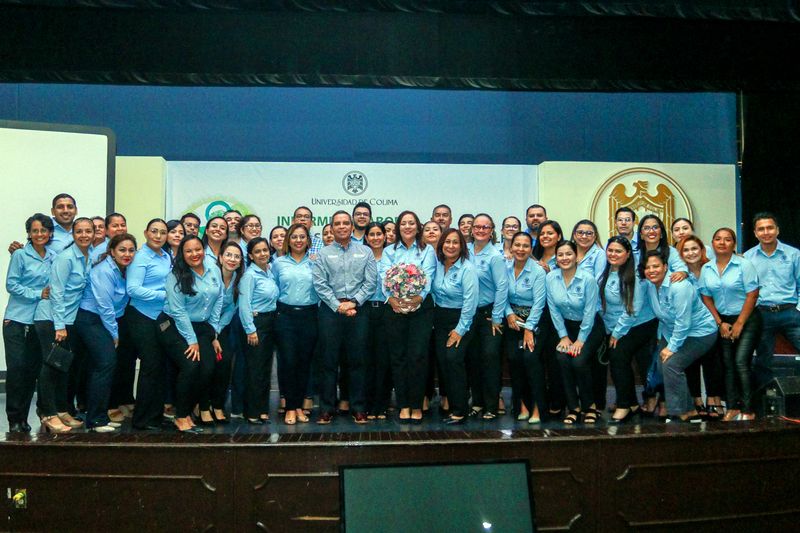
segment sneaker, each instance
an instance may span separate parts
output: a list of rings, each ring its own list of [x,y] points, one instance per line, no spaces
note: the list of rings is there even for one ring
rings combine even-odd
[[[91,428],[90,427],[90,431],[100,433],[107,433],[114,432],[118,429],[117,428],[110,425],[106,425],[102,426],[98,426]]]
[[[353,415],[353,419],[356,424],[367,424],[369,421],[366,414],[362,412],[357,412]]]
[[[324,413],[319,416],[319,417],[316,422],[318,424],[323,425],[327,425],[331,423],[333,419],[333,415],[330,413]]]

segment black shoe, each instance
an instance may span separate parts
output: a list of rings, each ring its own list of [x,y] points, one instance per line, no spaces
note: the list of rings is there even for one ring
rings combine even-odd
[[[148,425],[140,426],[132,426],[134,430],[146,431],[157,432],[161,432],[163,429],[162,425],[150,424],[146,424]]]
[[[23,423],[19,422],[15,422],[10,424],[9,428],[9,432],[16,433],[23,433],[27,432],[24,428]]]
[[[204,432],[202,428],[195,426],[185,429],[180,429],[176,426],[174,426],[177,431],[181,433],[188,434],[200,434]]]
[[[26,421],[21,423],[24,432],[31,432],[32,429],[30,425]]]
[[[248,424],[255,425],[264,425],[266,421],[260,418],[247,418],[247,420]]]
[[[461,425],[465,423],[467,418],[468,417],[453,418],[455,417],[451,416],[445,420],[444,423],[446,425]]]
[[[473,407],[468,414],[467,417],[474,418],[482,417],[483,409]]]
[[[617,419],[613,418],[613,416],[608,419],[608,424],[622,424],[627,422],[633,418],[641,416],[641,409],[633,410],[629,409],[625,416],[621,419]]]

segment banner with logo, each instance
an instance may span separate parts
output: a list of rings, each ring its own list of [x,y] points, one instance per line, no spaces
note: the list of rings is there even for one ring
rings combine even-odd
[[[351,212],[356,203],[363,201],[371,205],[374,220],[394,219],[403,210],[410,209],[416,212],[422,221],[429,220],[434,207],[440,203],[451,206],[454,226],[462,213],[487,212],[494,217],[498,226],[503,216],[514,215],[523,219],[527,206],[538,201],[537,166],[523,165],[403,164],[351,163],[269,163],[247,162],[183,162],[167,162],[166,213],[168,218],[177,218],[190,211],[200,215],[203,227],[208,219],[229,209],[237,209],[243,213],[257,213],[263,222],[265,234],[276,225],[289,226],[295,207],[303,205],[313,210],[314,232],[318,234],[336,210]]]
[[[596,222],[603,241],[614,234],[614,212],[621,206],[631,207],[640,219],[643,214],[654,213],[661,217],[668,229],[676,218],[685,217],[693,221],[696,234],[709,245],[714,231],[721,227],[728,227],[738,231],[736,165],[708,164],[621,163],[597,162],[543,162],[538,169],[540,201],[548,208],[548,217],[559,221],[566,234],[579,219],[587,218]]]

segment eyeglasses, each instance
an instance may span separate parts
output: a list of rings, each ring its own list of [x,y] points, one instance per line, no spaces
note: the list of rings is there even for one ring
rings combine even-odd
[[[494,229],[491,225],[477,225],[473,224],[472,227],[473,230],[477,230],[482,231]]]
[[[591,230],[576,230],[575,233],[578,236],[587,237],[591,237],[595,235],[595,232]]]
[[[223,254],[224,259],[241,260],[241,258],[242,258],[240,254],[230,253],[231,252],[227,252]]]
[[[519,225],[515,225],[505,224],[507,225],[503,225],[503,229],[512,230],[517,230],[521,227]]]
[[[49,229],[43,228],[41,229],[33,229],[29,232],[33,235],[46,235],[50,233]]]
[[[660,230],[660,227],[657,225],[652,225],[650,226],[644,226],[642,227],[642,231],[647,232],[656,231]]]
[[[358,217],[369,217],[371,213],[367,212],[355,212],[353,216]]]
[[[243,226],[246,229],[261,229],[262,227],[262,225],[261,224],[257,224],[251,223]]]

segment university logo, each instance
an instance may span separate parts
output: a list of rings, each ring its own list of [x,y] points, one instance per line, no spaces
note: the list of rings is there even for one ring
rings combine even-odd
[[[589,218],[596,221],[601,232],[606,231],[608,238],[616,234],[614,214],[621,207],[629,207],[636,213],[637,221],[647,214],[655,214],[662,220],[668,230],[676,218],[683,217],[693,220],[692,208],[687,196],[675,179],[659,170],[643,167],[633,167],[616,173],[604,181],[597,191],[593,199]]]
[[[368,184],[366,175],[359,171],[349,171],[344,177],[342,183],[343,189],[352,196],[357,196],[362,194],[366,191]]]

